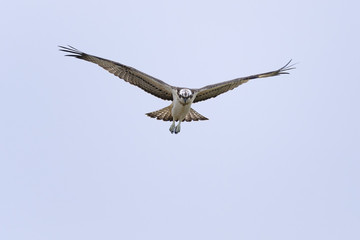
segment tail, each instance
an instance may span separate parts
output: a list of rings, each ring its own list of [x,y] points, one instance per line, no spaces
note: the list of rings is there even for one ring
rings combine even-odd
[[[158,120],[169,121],[173,121],[173,118],[171,113],[172,105],[173,104],[169,105],[169,106],[159,110],[153,112],[147,113],[145,114],[148,116],[152,118],[156,118]],[[200,114],[193,109],[191,108],[189,112],[183,121],[188,121],[186,122],[203,120],[207,120],[209,119],[205,117]]]
[[[147,113],[145,114],[148,116],[152,118],[156,118],[158,120],[169,121],[173,121],[173,118],[171,114],[172,105],[173,104],[169,105],[169,106],[159,110],[153,112]]]
[[[205,117],[200,114],[193,109],[191,107],[189,112],[190,113],[188,113],[183,121],[191,122],[192,121],[207,120],[209,119]]]

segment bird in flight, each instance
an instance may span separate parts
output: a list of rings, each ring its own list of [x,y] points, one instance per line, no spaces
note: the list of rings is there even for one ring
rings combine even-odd
[[[242,84],[247,82],[252,79],[270,77],[288,73],[288,71],[294,69],[294,65],[290,65],[291,60],[284,66],[274,71],[237,78],[232,80],[206,86],[198,89],[192,88],[185,88],[172,86],[158,79],[136,69],[114,61],[109,60],[82,52],[71,46],[66,47],[62,46],[59,46],[60,50],[68,53],[66,56],[74,57],[94,63],[105,69],[109,72],[131,84],[136,86],[153,95],[164,100],[173,101],[169,106],[153,112],[147,113],[146,115],[152,118],[165,121],[172,121],[169,131],[176,134],[180,132],[181,126],[181,122],[185,121],[190,122],[190,121],[209,120],[191,108],[191,104],[213,98],[237,87]]]

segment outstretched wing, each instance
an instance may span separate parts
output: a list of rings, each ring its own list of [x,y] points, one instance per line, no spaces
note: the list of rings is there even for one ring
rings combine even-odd
[[[165,100],[172,100],[172,87],[166,83],[162,81],[144,73],[136,69],[116,62],[95,56],[87,54],[76,49],[70,46],[66,47],[62,46],[59,46],[60,50],[71,54],[65,56],[70,56],[85,60],[96,64],[118,77],[133,85],[137,86],[147,92],[155,96]]]
[[[288,65],[291,63],[291,59],[286,65],[279,69],[278,70],[260,74],[253,75],[232,80],[223,82],[217,84],[209,85],[199,89],[195,89],[193,90],[198,92],[193,102],[197,102],[206,100],[217,96],[235,88],[242,84],[247,82],[252,79],[270,77],[288,73],[287,71],[294,69],[293,65]]]

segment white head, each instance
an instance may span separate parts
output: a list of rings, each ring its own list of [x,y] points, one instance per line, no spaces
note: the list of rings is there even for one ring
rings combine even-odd
[[[191,99],[193,96],[193,92],[189,89],[180,89],[179,91],[178,89],[178,94],[181,102],[182,101],[184,103],[185,103],[189,100],[187,99]]]

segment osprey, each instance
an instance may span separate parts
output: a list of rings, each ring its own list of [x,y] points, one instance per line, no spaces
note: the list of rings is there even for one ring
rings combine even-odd
[[[131,67],[119,63],[82,52],[70,46],[67,47],[59,46],[60,50],[69,53],[65,56],[70,56],[85,60],[96,64],[118,77],[133,85],[137,86],[147,92],[159,98],[172,101],[170,105],[157,111],[152,112],[145,114],[148,116],[159,120],[172,121],[169,131],[176,134],[180,132],[181,126],[181,122],[185,121],[190,122],[190,121],[209,120],[191,108],[192,103],[203,101],[217,96],[235,88],[242,84],[247,82],[252,79],[270,77],[288,73],[287,71],[294,69],[293,65],[289,65],[291,60],[284,66],[277,70],[245,77],[237,78],[232,80],[210,85],[197,89],[176,87],[168,84],[160,80]]]

